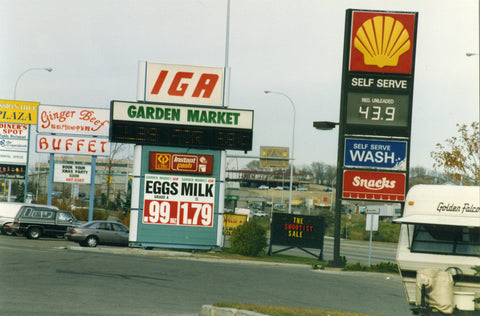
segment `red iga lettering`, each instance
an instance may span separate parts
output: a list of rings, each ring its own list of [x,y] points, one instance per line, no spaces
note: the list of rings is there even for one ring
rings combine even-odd
[[[203,98],[209,98],[211,95],[214,89],[219,78],[219,76],[215,74],[202,74],[192,96],[195,97],[200,97],[201,92],[204,91],[203,96]]]
[[[151,92],[151,94],[158,94],[163,84],[168,73],[168,71],[164,70],[162,70],[159,75],[157,79]]]
[[[187,83],[183,83],[181,84],[182,79],[191,79],[193,76],[193,72],[178,72],[175,76],[169,89],[168,92],[169,95],[178,96],[184,96],[185,93],[187,88],[188,88],[188,84]]]

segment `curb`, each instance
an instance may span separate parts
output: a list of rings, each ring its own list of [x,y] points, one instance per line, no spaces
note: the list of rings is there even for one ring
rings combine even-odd
[[[210,305],[203,305],[200,314],[199,312],[199,316],[270,316],[266,314],[264,314],[258,313],[246,310],[237,309],[233,308],[222,308]]]

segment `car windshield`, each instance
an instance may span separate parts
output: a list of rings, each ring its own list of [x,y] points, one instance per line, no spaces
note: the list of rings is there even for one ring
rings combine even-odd
[[[412,252],[434,253],[456,255],[466,255],[477,256],[480,252],[480,228],[476,227],[444,226],[445,225],[416,225],[413,237],[412,248]]]

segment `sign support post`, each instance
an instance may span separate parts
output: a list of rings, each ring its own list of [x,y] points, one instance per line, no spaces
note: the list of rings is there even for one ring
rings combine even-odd
[[[409,156],[413,95],[413,85],[418,12],[402,12],[346,9],[342,78],[342,85],[336,183],[334,246],[334,259],[330,264],[334,266],[343,266],[340,256],[340,240],[342,199],[371,200],[386,202],[403,203],[408,185]],[[390,172],[378,172],[384,170]]]

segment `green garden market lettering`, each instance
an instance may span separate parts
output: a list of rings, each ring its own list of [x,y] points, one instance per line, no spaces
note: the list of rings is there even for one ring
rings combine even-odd
[[[216,124],[223,125],[238,125],[239,121],[240,113],[225,111],[213,110],[209,110],[187,109],[187,122]],[[162,121],[180,121],[182,112],[177,108],[141,106],[132,105],[128,107],[127,112],[128,117],[135,119],[146,119]]]

